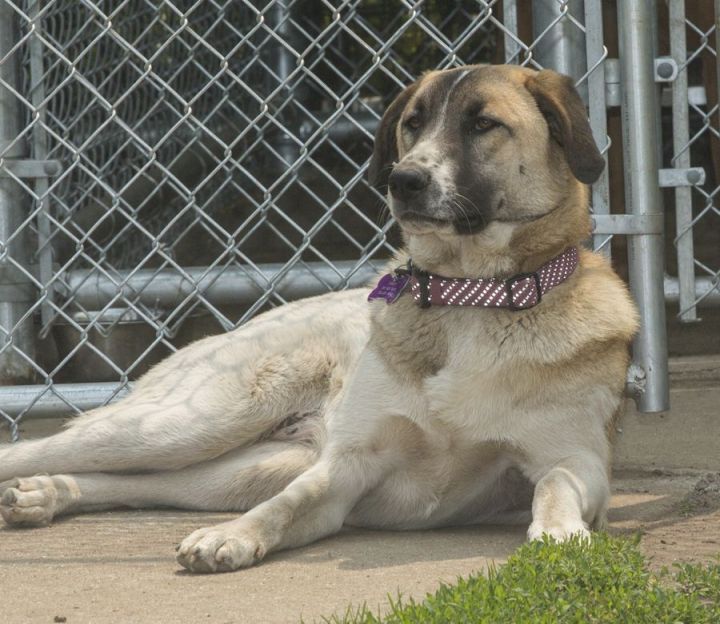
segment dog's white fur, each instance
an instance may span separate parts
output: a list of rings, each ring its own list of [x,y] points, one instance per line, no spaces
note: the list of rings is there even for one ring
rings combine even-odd
[[[547,295],[540,306],[527,311],[434,308],[421,310],[405,296],[389,307],[383,301],[367,304],[364,289],[326,295],[290,304],[265,314],[232,333],[201,340],[167,359],[142,378],[129,398],[74,419],[67,430],[50,438],[0,447],[0,513],[12,526],[48,524],[57,515],[121,506],[247,511],[239,519],[192,533],[178,548],[178,561],[188,569],[201,572],[231,570],[252,565],[270,551],[302,545],[336,532],[343,524],[406,529],[517,519],[532,501],[531,539],[546,533],[560,539],[603,523],[607,506],[610,447],[607,431],[621,402],[628,341],[636,327],[636,316],[625,287],[601,257],[582,251],[580,266],[569,280]],[[531,235],[548,237],[587,228],[586,187],[566,181],[563,205],[539,225],[492,223],[480,233],[459,237],[449,233],[410,228],[405,237],[414,258],[449,274],[510,274],[525,269],[531,251],[520,258],[517,251]]]

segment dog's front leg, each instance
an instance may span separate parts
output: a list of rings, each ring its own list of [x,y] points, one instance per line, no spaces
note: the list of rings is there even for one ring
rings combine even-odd
[[[383,424],[392,398],[398,394],[390,384],[389,377],[376,356],[369,348],[360,355],[355,372],[349,381],[335,413],[328,417],[328,441],[318,462],[291,482],[282,492],[252,509],[239,519],[194,532],[179,545],[177,558],[179,563],[193,572],[229,571],[249,566],[261,560],[268,552],[300,546],[337,532],[356,503],[391,471],[397,460],[396,454],[387,443],[387,431]]]
[[[261,560],[268,552],[300,546],[337,532],[341,527],[347,515],[362,495],[377,484],[384,471],[383,464],[378,458],[357,449],[328,450],[320,461],[296,479],[278,495],[254,508],[239,519],[195,531],[180,544],[177,555],[178,562],[192,572],[213,572],[230,571],[249,566]]]
[[[550,465],[542,474],[536,484],[532,507],[533,520],[528,530],[529,540],[539,539],[546,534],[558,540],[564,540],[575,534],[589,536],[589,528],[601,528],[604,524],[610,493],[608,474],[603,461],[599,456],[589,452],[585,454],[572,456]]]

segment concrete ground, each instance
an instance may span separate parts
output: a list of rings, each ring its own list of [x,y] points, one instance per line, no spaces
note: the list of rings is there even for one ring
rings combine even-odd
[[[310,622],[343,610],[350,604],[385,605],[387,594],[421,597],[442,582],[485,569],[490,562],[503,562],[524,540],[524,527],[481,527],[400,533],[351,530],[308,547],[271,556],[260,566],[235,573],[198,576],[187,574],[174,561],[173,546],[194,529],[231,518],[231,514],[120,511],[86,515],[59,521],[49,528],[24,530],[0,529],[0,586],[4,598],[1,621],[7,624],[65,622],[69,624],[209,622],[221,624],[258,624]],[[715,505],[688,516],[684,500],[699,478],[694,474],[629,474],[617,478],[610,519],[613,532],[643,531],[643,546],[657,567],[678,560],[705,560],[720,551],[720,512]]]
[[[173,546],[194,529],[227,520],[232,514],[121,511],[87,515],[61,520],[49,528],[28,530],[0,529],[0,594],[3,598],[0,623],[151,623],[196,622],[266,624],[316,620],[364,602],[373,608],[387,604],[387,594],[420,598],[444,581],[485,569],[490,562],[503,562],[524,540],[525,527],[481,527],[400,533],[349,530],[308,547],[275,555],[256,568],[223,575],[197,576],[183,572],[174,561]],[[673,364],[672,412],[657,416],[641,415],[631,409],[619,425],[613,498],[610,519],[612,532],[642,532],[642,546],[655,568],[678,561],[708,560],[720,552],[720,360],[691,358]],[[25,422],[29,435],[46,433],[57,423]]]

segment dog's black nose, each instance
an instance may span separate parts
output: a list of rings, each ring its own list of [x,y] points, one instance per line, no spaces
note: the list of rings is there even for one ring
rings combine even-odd
[[[409,200],[425,189],[429,184],[430,180],[430,176],[428,172],[422,169],[414,167],[396,167],[391,173],[389,177],[389,187],[390,191],[395,198],[402,200]]]

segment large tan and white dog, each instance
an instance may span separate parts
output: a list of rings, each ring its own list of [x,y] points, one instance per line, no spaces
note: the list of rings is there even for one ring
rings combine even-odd
[[[342,525],[410,529],[515,519],[532,504],[531,540],[545,533],[561,539],[603,524],[609,497],[610,426],[621,405],[628,350],[638,319],[625,287],[602,257],[580,249],[577,267],[530,308],[418,305],[412,291],[397,292],[397,301],[367,300],[369,289],[341,292],[296,302],[263,315],[236,331],[202,340],[179,351],[145,375],[128,398],[76,418],[67,430],[49,438],[0,447],[0,511],[8,526],[45,525],[58,515],[124,506],[246,511],[239,519],[192,533],[177,548],[180,565],[197,572],[229,571],[258,563],[268,552],[303,545],[338,531]],[[388,202],[404,234],[405,250],[390,268],[412,261],[413,275],[464,278],[524,279],[564,251],[580,244],[589,234],[588,184],[598,178],[604,164],[592,139],[584,108],[568,77],[511,66],[476,66],[426,74],[390,105],[378,131],[369,174],[374,185],[390,187]]]

